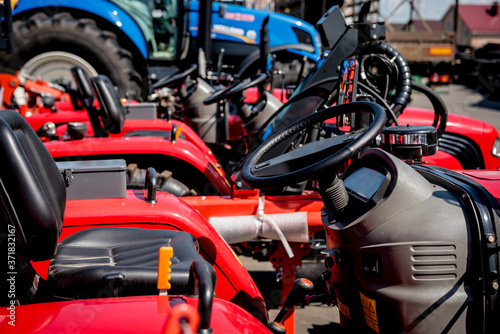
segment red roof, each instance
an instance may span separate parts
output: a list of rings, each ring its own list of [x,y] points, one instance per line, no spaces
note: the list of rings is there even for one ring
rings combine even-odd
[[[493,16],[488,13],[491,9],[493,5],[463,5],[459,5],[458,9],[459,15],[466,25],[471,32],[481,32],[500,33],[500,9],[499,7],[495,16]]]
[[[442,31],[443,29],[443,25],[442,21],[436,20],[425,20],[425,21],[429,26],[432,32],[433,31]],[[418,31],[419,32],[423,31],[427,31],[422,21],[418,20],[413,20],[414,27],[414,31]],[[391,23],[391,26],[397,31],[403,31],[403,28],[406,28],[407,24],[399,23]]]

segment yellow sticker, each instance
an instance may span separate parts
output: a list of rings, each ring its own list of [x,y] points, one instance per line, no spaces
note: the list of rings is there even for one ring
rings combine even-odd
[[[367,325],[371,328],[377,333],[380,334],[376,309],[376,301],[367,297],[362,293],[360,291],[360,296],[364,314]]]
[[[346,317],[351,320],[351,316],[350,313],[349,308],[345,305],[337,298],[337,305],[339,309],[340,312]]]

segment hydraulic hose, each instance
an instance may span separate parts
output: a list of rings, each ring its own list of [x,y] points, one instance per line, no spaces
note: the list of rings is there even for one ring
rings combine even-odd
[[[419,83],[412,81],[412,86],[415,91],[422,93],[428,98],[432,105],[435,113],[434,120],[432,125],[437,128],[438,138],[441,138],[445,130],[447,122],[448,112],[447,108],[443,100],[434,90],[429,87]],[[437,125],[439,121],[439,126]]]
[[[411,72],[408,64],[405,58],[394,48],[388,44],[384,42],[380,42],[374,46],[377,51],[381,53],[386,55],[396,66],[399,72],[398,82],[396,88],[396,96],[394,100],[394,105],[395,105],[392,109],[396,117],[400,115],[409,102],[412,90],[412,83]]]
[[[393,109],[388,105],[387,101],[383,98],[373,89],[361,82],[358,82],[359,87],[368,92],[368,94],[372,95],[376,100],[377,101],[383,105],[387,112],[387,120],[393,123],[397,126],[399,126],[399,121],[398,123],[397,117],[393,111]]]

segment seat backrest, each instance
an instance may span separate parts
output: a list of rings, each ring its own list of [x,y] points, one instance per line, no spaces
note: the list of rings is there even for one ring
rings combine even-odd
[[[93,130],[95,137],[107,137],[108,135],[107,131],[102,125],[100,117],[100,111],[95,107],[94,102],[96,98],[90,78],[84,70],[79,66],[75,66],[71,68],[71,72],[76,83],[77,89],[77,94],[81,104],[86,110],[88,114]]]
[[[91,84],[90,79],[86,72],[79,66],[75,66],[71,68],[71,72],[75,81],[80,101],[82,103],[83,107],[88,108],[93,106],[93,102],[96,98]]]
[[[38,286],[43,284],[43,280],[39,278],[30,262],[50,259],[54,255],[61,232],[66,202],[66,189],[64,180],[55,163],[47,150],[34,131],[20,114],[11,110],[2,110],[0,114],[0,225],[0,244],[7,245],[15,252],[15,266],[11,266],[11,256],[9,252],[9,270],[16,272],[16,300],[22,304],[32,302]],[[6,300],[6,294],[0,297],[0,305],[4,306],[13,301]],[[15,247],[11,247],[11,238],[15,239]]]
[[[117,134],[121,132],[124,124],[126,111],[122,104],[119,96],[113,85],[108,77],[103,75],[99,75],[90,79],[100,105],[100,115],[104,129],[109,133]]]
[[[34,131],[20,114],[11,110],[0,111],[0,155],[2,159],[0,166],[0,191],[2,206],[8,217],[7,222],[1,221],[1,225],[10,224],[15,226],[21,249],[22,255],[29,260],[37,261],[50,259],[54,255],[57,243],[62,229],[66,200],[66,187],[61,173],[47,150]]]

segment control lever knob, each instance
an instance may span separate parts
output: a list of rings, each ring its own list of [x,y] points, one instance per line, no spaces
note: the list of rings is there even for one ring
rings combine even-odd
[[[268,327],[273,333],[278,334],[282,334],[286,333],[286,329],[283,325],[283,321],[290,309],[291,309],[304,297],[306,293],[314,289],[314,284],[309,280],[305,278],[300,278],[295,280],[294,284],[287,297],[282,308],[276,317],[274,321],[269,323]]]

